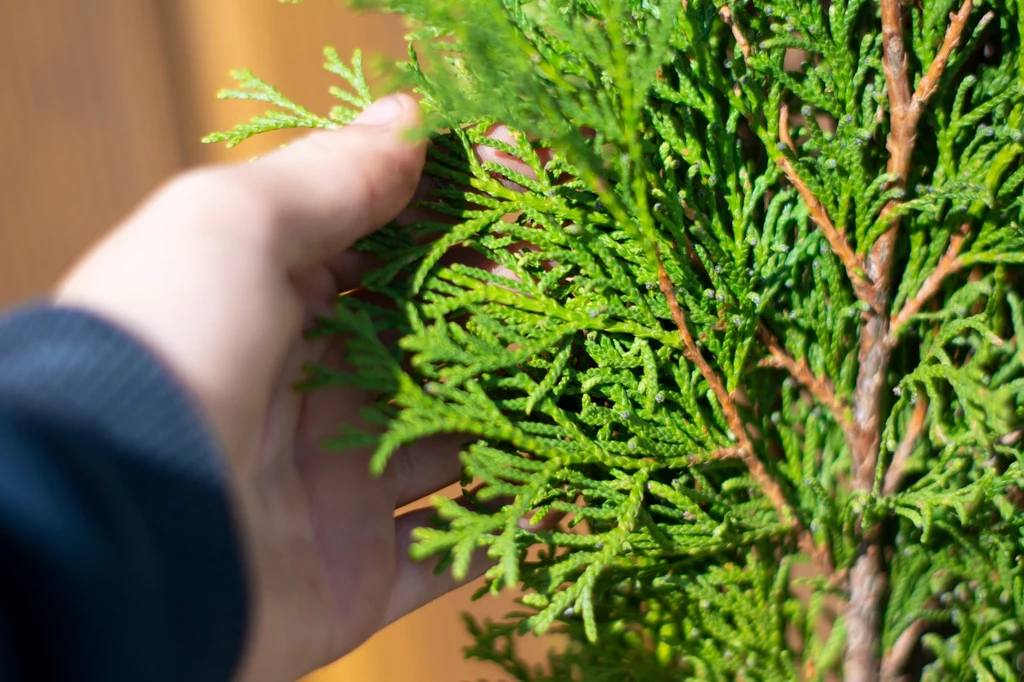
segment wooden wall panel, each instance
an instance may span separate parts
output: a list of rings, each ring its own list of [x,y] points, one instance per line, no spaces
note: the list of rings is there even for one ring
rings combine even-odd
[[[234,160],[265,151],[289,138],[289,132],[249,141],[233,151],[198,144],[199,139],[210,131],[228,128],[251,114],[263,112],[264,105],[217,101],[214,96],[219,89],[232,84],[227,71],[242,66],[278,87],[293,100],[315,111],[326,112],[336,101],[326,91],[337,79],[322,69],[322,48],[333,45],[346,58],[358,47],[369,55],[399,57],[405,54],[402,27],[398,17],[355,13],[334,0],[308,0],[300,6],[284,6],[273,0],[164,0],[165,28],[173,54],[174,75],[184,111],[182,131],[187,157],[192,162]]]
[[[157,12],[152,3],[135,0],[91,0],[87,2],[1,0],[0,5],[0,307],[43,292],[79,253],[136,203],[144,193],[181,166],[182,156],[165,66],[165,57]]]

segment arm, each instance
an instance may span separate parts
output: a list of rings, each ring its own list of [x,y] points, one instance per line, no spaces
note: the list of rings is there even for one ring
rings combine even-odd
[[[89,681],[188,680],[217,682],[228,679],[236,664],[244,634],[246,599],[242,560],[225,486],[226,472],[204,423],[170,373],[136,341],[96,317],[74,311],[35,307],[0,321],[0,630],[0,679],[56,679]]]
[[[7,469],[25,469],[0,483],[1,542],[20,542],[15,574],[0,583],[0,665],[33,680],[51,665],[57,679],[114,680],[226,680],[236,658],[244,682],[288,682],[349,652],[382,627],[455,587],[453,579],[409,559],[411,529],[427,522],[429,510],[397,515],[396,510],[460,479],[461,467],[455,442],[431,442],[407,449],[380,478],[369,475],[369,451],[327,452],[321,445],[343,422],[357,420],[370,397],[354,387],[299,394],[292,388],[307,363],[338,364],[342,339],[312,340],[302,330],[358,278],[361,256],[347,248],[400,213],[416,190],[426,149],[402,136],[419,118],[412,99],[400,95],[378,102],[345,130],[318,133],[253,163],[197,170],[169,183],[93,250],[59,286],[54,300],[62,310],[28,312],[10,321],[0,358],[9,397],[0,401],[0,454]],[[41,656],[29,649],[49,643]],[[249,615],[243,640],[244,602]]]

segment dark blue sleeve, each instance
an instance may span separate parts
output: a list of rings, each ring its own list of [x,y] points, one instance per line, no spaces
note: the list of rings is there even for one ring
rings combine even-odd
[[[236,667],[245,635],[247,594],[240,543],[236,535],[219,452],[197,412],[168,371],[134,339],[108,324],[82,312],[39,307],[0,319],[0,681],[43,680],[86,682],[227,682]]]

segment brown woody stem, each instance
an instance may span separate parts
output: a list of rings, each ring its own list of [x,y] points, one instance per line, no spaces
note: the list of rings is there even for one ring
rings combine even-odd
[[[880,606],[888,591],[888,575],[883,564],[882,551],[876,531],[865,538],[865,547],[850,571],[850,596],[845,612],[847,624],[847,638],[844,665],[843,682],[879,681],[880,669],[878,650],[882,622]]]
[[[779,156],[776,161],[785,174],[790,183],[795,187],[809,210],[813,221],[823,233],[832,250],[841,261],[859,299],[871,305],[876,301],[875,288],[865,276],[865,264],[852,248],[843,232],[837,229],[831,220],[826,209],[809,187],[798,174],[791,160],[785,156]]]
[[[739,27],[735,25],[730,8],[727,6],[722,6],[718,12],[723,20],[730,28],[737,45],[745,59],[749,60],[751,53],[751,48],[749,43],[746,39]]]
[[[899,224],[898,216],[891,218],[887,229],[871,247],[866,263],[866,276],[873,284],[874,297],[862,326],[858,376],[854,397],[854,417],[859,436],[852,444],[855,487],[863,491],[872,491],[880,446],[883,398],[886,386],[885,379],[893,348],[888,308],[893,261]],[[897,176],[896,187],[905,187],[909,175],[919,120],[945,69],[952,51],[959,44],[973,5],[973,0],[965,0],[959,12],[952,16],[943,43],[916,91],[912,93],[903,36],[903,8],[900,0],[881,0],[883,67],[887,83],[890,117],[888,172]],[[847,609],[848,638],[844,663],[844,682],[879,682],[881,671],[878,648],[881,628],[881,611],[888,588],[878,527],[867,533],[850,575],[850,599]],[[886,221],[898,202],[894,199],[883,208],[882,219]]]
[[[886,652],[883,658],[881,672],[881,682],[900,682],[903,678],[902,671],[927,628],[927,623],[922,620],[917,620],[908,627],[899,637],[890,650]]]
[[[853,424],[848,415],[848,406],[836,396],[833,384],[826,378],[815,376],[804,358],[798,361],[789,354],[770,330],[763,323],[759,329],[758,334],[770,354],[761,361],[760,365],[784,370],[808,390],[815,399],[829,410],[848,438],[852,438]]]
[[[915,117],[914,121],[915,127],[928,101],[935,92],[942,75],[947,65],[952,52],[960,44],[970,14],[973,8],[973,0],[966,0],[958,12],[950,15],[950,23],[941,46],[931,65],[918,85],[913,97],[912,106]],[[994,18],[994,14],[989,11],[982,20],[985,25]]]
[[[905,187],[911,164],[911,158],[916,142],[917,125],[944,72],[953,49],[959,45],[969,16],[973,8],[973,0],[965,0],[959,12],[950,16],[950,23],[939,51],[915,92],[911,93],[902,32],[902,9],[899,0],[882,0],[883,68],[886,76],[890,107],[890,133],[887,145],[890,155],[887,171],[898,176],[897,186]],[[888,230],[874,244],[868,259],[868,275],[881,294],[888,295],[892,255],[899,223],[898,218],[893,220]],[[882,218],[885,219],[899,202],[894,199],[883,209]]]
[[[722,461],[738,459],[742,459],[743,451],[741,447],[734,447],[732,448],[723,448],[706,454],[694,455],[685,458],[686,466],[696,466],[713,461]]]
[[[763,463],[757,456],[736,403],[719,376],[703,356],[689,329],[685,315],[678,301],[671,281],[658,255],[657,265],[660,289],[665,297],[682,341],[684,356],[696,366],[714,393],[732,431],[738,442],[739,456],[765,495],[771,503],[780,519],[793,525],[801,551],[814,558],[821,565],[830,567],[830,561],[824,553],[816,548],[812,536],[795,515],[778,482],[774,480]]]
[[[788,104],[784,102],[780,104],[779,125],[779,133],[780,141],[788,146],[791,151],[796,152],[796,147],[790,132],[790,113]]]
[[[888,496],[898,492],[903,480],[906,464],[912,454],[924,427],[928,406],[927,400],[921,397],[916,405],[913,413],[905,431],[904,436],[894,455],[885,477],[882,489],[883,494]]]
[[[963,264],[959,257],[960,251],[967,235],[969,226],[964,224],[958,233],[952,236],[948,247],[935,269],[926,279],[917,293],[912,299],[908,300],[898,314],[893,316],[890,322],[890,335],[895,338],[906,323],[919,312],[925,303],[939,290],[946,278],[960,270]]]

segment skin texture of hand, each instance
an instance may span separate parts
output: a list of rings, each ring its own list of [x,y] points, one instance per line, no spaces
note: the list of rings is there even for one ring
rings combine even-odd
[[[251,567],[254,620],[240,680],[286,682],[350,652],[380,628],[455,587],[449,576],[434,576],[432,561],[417,565],[408,559],[409,531],[427,520],[422,511],[396,518],[394,510],[459,480],[460,466],[453,442],[431,441],[398,454],[384,477],[372,478],[368,470],[369,452],[329,452],[319,445],[344,422],[355,422],[368,397],[356,389],[329,389],[301,395],[292,389],[306,363],[338,363],[337,342],[307,341],[301,332],[317,314],[328,312],[337,293],[355,285],[363,264],[348,246],[401,213],[415,192],[424,162],[424,146],[409,142],[402,133],[418,123],[418,107],[413,99],[400,94],[380,101],[346,130],[318,133],[254,163],[195,171],[171,182],[89,254],[58,288],[57,304],[90,310],[125,328],[156,352],[194,396],[223,446]]]

